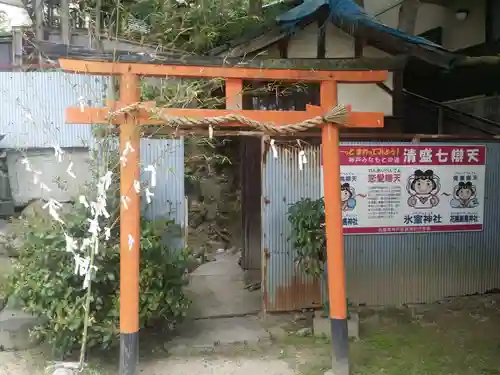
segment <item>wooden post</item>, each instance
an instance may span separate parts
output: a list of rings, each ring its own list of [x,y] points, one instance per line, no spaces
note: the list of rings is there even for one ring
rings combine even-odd
[[[60,0],[60,17],[61,35],[62,43],[66,45],[67,45],[71,44],[70,23],[69,1],[67,0]]]
[[[415,33],[416,22],[420,3],[420,0],[406,0],[401,3],[399,10],[398,21],[398,30],[410,35],[414,35]]]
[[[326,229],[327,259],[329,302],[329,312],[331,323],[332,345],[333,354],[332,359],[332,370],[331,375],[349,375],[348,346],[347,305],[345,275],[342,213],[340,203],[340,180],[340,164],[339,133],[338,126],[331,124],[324,124],[322,130],[322,150],[324,179],[324,194]],[[337,84],[333,81],[322,81],[321,86],[321,105],[323,109],[335,107],[337,100]]]
[[[127,160],[121,163],[120,192],[121,197],[120,214],[120,370],[119,375],[137,375],[138,353],[139,316],[139,271],[140,249],[140,196],[133,187],[134,181],[140,179],[140,132],[133,113],[126,115],[124,123],[120,124],[120,155]],[[128,105],[138,102],[140,98],[140,83],[137,75],[129,74],[123,74],[120,81],[120,100]]]

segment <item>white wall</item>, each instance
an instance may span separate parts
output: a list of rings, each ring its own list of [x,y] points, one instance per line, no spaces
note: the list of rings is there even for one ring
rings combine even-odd
[[[433,4],[421,3],[418,11],[415,34],[419,34],[439,26],[443,27],[443,46],[448,49],[452,50],[456,50],[483,43],[485,40],[485,22],[486,0],[453,0],[445,7]],[[388,0],[365,0],[365,8],[368,13],[375,16],[378,20],[387,25],[396,28],[398,23],[399,10],[400,6],[398,5],[391,8],[394,4],[400,3],[400,1]],[[458,21],[455,16],[457,9],[465,9],[469,10],[469,15],[465,21]],[[381,12],[382,14],[376,15]]]
[[[366,84],[338,83],[338,102],[341,104],[351,104],[353,111],[376,112],[382,112],[387,116],[392,116],[393,97],[375,84]],[[317,58],[318,25],[315,23],[309,25],[291,37],[288,47],[288,58]],[[325,55],[328,58],[354,58],[354,38],[337,28],[331,24],[327,24],[326,36]],[[388,55],[383,52],[374,48],[369,47],[364,49],[364,55],[368,57],[383,57]],[[271,46],[263,56],[276,56],[276,46]],[[389,77],[385,84],[392,89],[393,83],[392,73],[389,73]]]

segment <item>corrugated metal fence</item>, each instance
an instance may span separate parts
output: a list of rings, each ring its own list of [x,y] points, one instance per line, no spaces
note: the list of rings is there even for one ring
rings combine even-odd
[[[0,72],[0,134],[6,135],[0,146],[5,149],[22,150],[35,148],[39,149],[50,148],[57,144],[63,148],[78,148],[95,146],[90,125],[64,124],[65,108],[82,104],[96,107],[103,106],[108,79],[106,77],[56,72]],[[144,211],[148,217],[170,217],[183,226],[184,222],[184,147],[183,140],[167,140],[141,139],[141,162],[143,166],[155,163],[157,171],[157,186],[154,191],[155,195],[152,199],[152,204]],[[149,180],[149,175],[144,173],[141,178]]]
[[[500,143],[488,143],[484,207],[484,231],[478,232],[376,235],[345,235],[345,243],[348,297],[355,304],[388,305],[436,301],[444,297],[481,293],[500,287],[500,214],[500,197],[498,193],[500,182],[500,175],[497,171],[500,161]],[[266,257],[264,279],[266,310],[271,311],[283,311],[318,305],[322,299],[319,285],[304,277],[297,271],[294,263],[295,251],[290,240],[291,228],[286,217],[288,205],[304,197],[320,198],[320,146],[311,146],[304,149],[309,160],[303,171],[298,170],[298,149],[280,150],[279,159],[273,158],[272,153],[268,153],[263,170],[263,213],[263,246]]]

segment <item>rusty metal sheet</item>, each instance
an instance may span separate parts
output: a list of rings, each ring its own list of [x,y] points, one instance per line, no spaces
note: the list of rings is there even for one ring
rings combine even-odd
[[[344,237],[348,295],[349,300],[356,304],[381,305],[397,305],[405,303],[432,302],[446,297],[480,293],[500,288],[500,275],[498,268],[500,253],[498,246],[500,239],[500,217],[497,213],[500,208],[498,189],[500,185],[500,174],[495,172],[500,162],[500,143],[487,142],[486,190],[484,214],[484,230],[479,232],[372,235],[350,235]],[[304,149],[309,160],[303,171],[298,171],[298,151],[290,149],[279,149],[279,159],[274,159],[272,153],[267,154],[263,175],[263,246],[268,253],[264,272],[265,304],[267,311],[279,311],[294,310],[316,304],[318,299],[316,285],[310,280],[298,274],[294,264],[295,251],[290,240],[291,228],[286,217],[287,206],[303,197],[318,198],[320,194],[320,146],[311,146]],[[326,299],[326,289],[322,284],[321,295]]]

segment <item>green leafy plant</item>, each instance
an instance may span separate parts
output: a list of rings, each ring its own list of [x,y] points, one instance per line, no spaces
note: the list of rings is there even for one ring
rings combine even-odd
[[[84,306],[86,291],[83,287],[83,277],[75,274],[75,262],[72,254],[66,251],[65,233],[76,238],[85,238],[87,210],[77,204],[64,215],[65,229],[46,218],[35,216],[20,220],[18,233],[22,244],[19,249],[19,256],[10,279],[9,297],[22,305],[25,311],[47,319],[32,332],[34,337],[52,345],[57,355],[63,356],[69,353],[80,343],[85,319]],[[190,303],[183,293],[185,283],[186,255],[181,251],[173,251],[162,243],[162,235],[170,222],[157,222],[142,220],[141,225],[140,296],[139,306],[140,324],[142,328],[160,321],[172,326],[185,316]],[[120,272],[119,229],[115,226],[108,241],[102,240],[95,262],[97,269],[93,278],[89,320],[88,347],[108,348],[114,345],[119,331],[119,308]]]
[[[305,273],[318,278],[323,277],[324,269],[324,264],[326,260],[326,242],[324,226],[325,218],[324,203],[323,199],[313,200],[309,198],[304,198],[288,206],[288,219],[292,226],[292,238],[294,246],[297,252],[296,261]]]

